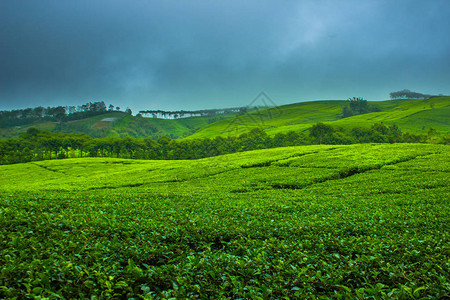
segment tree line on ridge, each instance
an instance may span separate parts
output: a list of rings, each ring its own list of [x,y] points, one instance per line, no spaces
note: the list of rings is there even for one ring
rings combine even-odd
[[[278,147],[320,144],[387,143],[397,143],[401,142],[416,143],[438,142],[448,144],[448,137],[438,137],[436,131],[430,128],[427,135],[403,133],[397,125],[387,126],[379,122],[369,128],[357,127],[347,130],[322,123],[316,123],[305,132],[291,131],[270,136],[259,127],[237,136],[184,140],[176,140],[165,136],[155,140],[148,138],[117,138],[113,137],[101,138],[92,138],[85,134],[63,133],[54,133],[39,130],[33,127],[29,128],[26,133],[22,134],[19,138],[0,140],[0,164],[8,164],[42,160],[85,157],[109,157],[131,159],[153,159],[157,160],[166,159],[196,159],[244,151]]]

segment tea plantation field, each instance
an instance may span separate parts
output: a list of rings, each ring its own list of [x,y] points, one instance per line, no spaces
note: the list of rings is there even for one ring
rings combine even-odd
[[[416,100],[403,100],[369,101],[369,105],[381,111],[342,118],[342,110],[347,101],[340,101],[336,100],[303,102],[250,112],[242,116],[218,121],[207,125],[185,139],[204,138],[213,138],[219,135],[224,136],[234,136],[247,132],[251,129],[256,128],[264,129],[270,135],[291,131],[305,131],[315,123],[321,122],[348,130],[355,127],[362,127],[369,128],[375,123],[382,123],[388,126],[395,124],[405,132],[417,134],[425,134],[432,127],[444,135],[449,134],[450,124],[449,120],[450,108],[450,96]]]
[[[151,161],[98,158],[69,159],[0,166],[0,298],[13,299],[165,299],[169,298],[234,299],[436,299],[450,297],[450,157],[450,146],[423,144],[365,144],[346,146],[308,146],[281,148],[238,153],[191,161]]]

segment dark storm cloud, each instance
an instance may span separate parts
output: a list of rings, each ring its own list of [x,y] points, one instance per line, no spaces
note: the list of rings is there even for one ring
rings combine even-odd
[[[0,109],[41,105],[80,104],[87,101],[98,100],[139,109],[151,108],[182,109],[244,105],[263,89],[279,104],[310,99],[342,99],[352,96],[363,96],[370,99],[385,99],[390,91],[407,88],[429,93],[448,93],[450,78],[450,42],[448,38],[450,25],[450,1],[440,1],[222,1],[4,1],[0,3],[0,33],[1,41],[0,64]]]

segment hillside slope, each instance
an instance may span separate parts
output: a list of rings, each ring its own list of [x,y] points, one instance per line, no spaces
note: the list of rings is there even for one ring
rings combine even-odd
[[[149,137],[155,139],[162,136],[191,139],[200,138],[212,138],[218,136],[235,136],[249,131],[254,128],[262,128],[270,135],[291,130],[298,131],[305,131],[315,123],[322,122],[335,126],[346,128],[352,128],[357,126],[369,127],[376,123],[382,122],[386,125],[396,124],[405,132],[426,134],[431,127],[444,135],[450,133],[450,97],[438,97],[424,100],[404,100],[370,101],[370,105],[382,111],[345,118],[341,118],[343,107],[347,105],[347,101],[339,100],[317,101],[304,102],[270,108],[255,110],[241,116],[234,113],[208,117],[195,117],[176,119],[157,119],[132,116],[122,112],[113,112],[85,119],[60,123],[54,122],[35,123],[20,127],[0,128],[0,138],[16,137],[31,127],[54,132],[62,132],[85,133],[93,137]]]
[[[450,172],[450,161],[446,150],[450,149],[449,145],[413,144],[357,144],[355,145],[317,145],[286,147],[249,151],[193,160],[136,160],[109,158],[77,158],[31,162],[11,165],[0,165],[0,172],[4,180],[0,181],[0,190],[59,190],[63,191],[131,187],[159,189],[159,184],[175,185],[220,178],[224,179],[231,174],[243,177],[235,182],[221,182],[219,186],[229,185],[233,188],[246,186],[251,191],[256,191],[253,183],[259,182],[257,186],[263,185],[266,190],[274,188],[272,183],[283,185],[290,183],[300,187],[304,180],[311,182],[339,179],[341,171],[356,170],[351,174],[362,173],[372,170],[382,173],[381,169],[393,169],[392,164],[413,160],[415,164],[410,163],[405,164],[414,168],[422,168],[423,157],[434,161],[430,164],[440,163],[430,168],[437,171]],[[316,169],[314,176],[306,175],[309,168]],[[241,175],[245,173],[254,174],[249,177]],[[254,181],[251,176],[256,176]]]
[[[341,119],[342,108],[346,105],[346,101],[321,101],[305,102],[257,111],[247,115],[212,123],[187,138],[199,138],[235,135],[243,133],[255,128],[262,128],[270,135],[280,132],[285,132],[290,130],[299,131],[304,131],[314,123],[321,122],[345,128],[352,128],[358,126],[369,127],[375,123],[382,122],[387,125],[396,124],[403,130],[412,133],[422,133],[426,134],[430,127],[435,129],[444,134],[450,133],[450,97],[440,97],[424,100],[402,100],[372,101],[368,103],[372,106],[379,108],[381,111]]]
[[[136,137],[150,137],[154,139],[163,136],[168,136],[172,138],[178,138],[187,136],[210,124],[223,119],[234,117],[236,114],[232,113],[216,116],[194,117],[175,119],[146,118],[138,116],[127,116],[117,121],[112,127],[106,136],[127,137],[125,136]]]
[[[189,135],[213,122],[227,118],[231,118],[237,115],[233,113],[215,116],[195,117],[176,119],[169,119],[145,118],[138,116],[132,116],[123,112],[109,112],[104,114],[79,120],[59,123],[50,121],[44,122],[38,122],[21,126],[5,128],[0,128],[0,138],[14,138],[27,131],[28,128],[32,127],[53,132],[74,133],[85,133],[92,137],[131,137],[138,138],[149,137],[155,139],[162,136],[168,136],[172,138],[178,138]]]
[[[197,298],[232,299],[317,299],[375,299],[446,298],[449,283],[447,259],[450,248],[449,205],[450,190],[448,180],[450,146],[423,144],[364,144],[345,146],[304,146],[253,151],[187,161],[148,161],[102,158],[69,159],[0,166],[0,298],[117,298],[180,299]]]

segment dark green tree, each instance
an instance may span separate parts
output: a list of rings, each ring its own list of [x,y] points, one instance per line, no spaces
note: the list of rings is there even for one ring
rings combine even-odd
[[[387,127],[382,123],[374,123],[376,124],[372,125],[371,129],[376,131],[383,135],[387,135],[389,132],[389,128]]]
[[[390,143],[394,143],[401,142],[402,140],[402,133],[400,129],[396,124],[392,124],[389,128],[388,136],[389,140]]]
[[[327,141],[331,138],[334,131],[333,127],[330,125],[322,123],[317,123],[315,124],[309,128],[309,135],[313,143],[320,144],[327,143]]]

